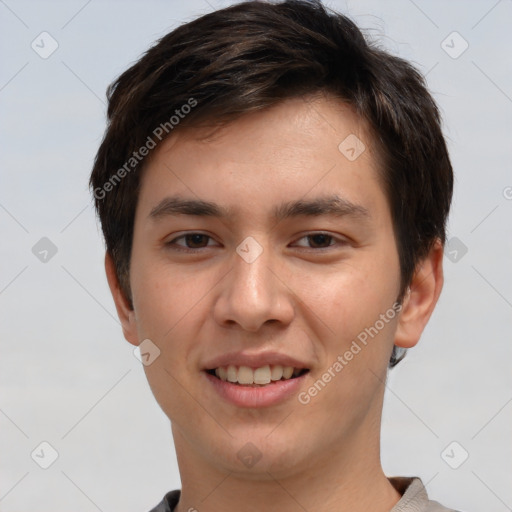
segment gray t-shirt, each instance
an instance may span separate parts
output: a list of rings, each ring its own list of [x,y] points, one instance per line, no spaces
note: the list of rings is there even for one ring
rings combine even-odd
[[[389,480],[395,488],[402,496],[398,503],[389,512],[458,512],[445,507],[435,501],[429,500],[426,490],[420,478],[416,477],[390,477]],[[180,490],[175,490],[166,494],[163,500],[149,512],[173,512],[180,498]]]

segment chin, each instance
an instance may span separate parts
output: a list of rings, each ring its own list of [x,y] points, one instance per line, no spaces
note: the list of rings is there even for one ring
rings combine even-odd
[[[213,463],[219,465],[219,461],[224,469],[245,479],[252,479],[262,481],[284,478],[301,470],[301,467],[307,469],[310,459],[304,449],[305,445],[283,430],[280,437],[276,432],[269,434],[269,429],[259,432],[252,430],[250,434],[246,433],[240,437],[234,436],[224,448],[221,453],[217,452],[210,454],[213,459]],[[302,445],[302,449],[297,448]]]

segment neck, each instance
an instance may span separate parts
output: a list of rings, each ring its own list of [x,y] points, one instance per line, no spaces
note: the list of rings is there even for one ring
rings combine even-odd
[[[367,436],[368,432],[359,431],[358,439],[347,440],[338,450],[331,449],[321,457],[296,462],[292,472],[275,474],[272,469],[255,471],[249,475],[230,471],[221,471],[193,449],[178,429],[173,428],[173,432],[182,484],[181,497],[175,512],[186,512],[196,510],[200,512],[233,512],[241,510],[278,510],[282,512],[292,512],[312,510],[316,512],[361,512],[369,510],[376,512],[389,512],[401,497],[386,477],[380,463],[380,445],[378,432],[372,437]]]

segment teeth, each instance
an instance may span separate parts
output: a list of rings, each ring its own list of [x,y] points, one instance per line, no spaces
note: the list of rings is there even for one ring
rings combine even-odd
[[[227,379],[227,374],[228,376],[227,369],[224,367],[220,367],[216,370],[216,374],[221,380],[226,381]]]
[[[283,377],[284,379],[288,379],[292,377],[294,369],[292,368],[294,367],[284,367],[283,370]]]
[[[268,384],[271,382],[271,374],[270,367],[271,366],[267,365],[265,366],[257,369],[253,371],[254,379],[254,383],[263,385]]]
[[[268,365],[255,369],[245,366],[237,367],[233,365],[226,366],[215,369],[215,375],[222,380],[243,385],[266,385],[273,381],[278,381],[282,379],[286,380],[299,375],[302,369],[296,368],[289,366],[284,367],[280,365]]]
[[[254,382],[254,373],[252,369],[248,367],[242,366],[238,369],[238,383],[243,384],[253,384]]]
[[[272,366],[271,375],[271,380],[275,381],[281,379],[283,375],[283,367],[281,366],[279,366],[275,365],[277,366]]]
[[[237,369],[234,365],[229,365],[227,369],[227,380],[234,383],[238,382],[238,374]],[[216,374],[220,379],[220,375],[217,374],[217,370],[216,369]]]

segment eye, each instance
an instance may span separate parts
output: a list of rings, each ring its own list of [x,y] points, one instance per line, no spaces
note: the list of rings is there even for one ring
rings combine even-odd
[[[200,233],[187,233],[176,238],[170,241],[165,244],[167,246],[178,248],[178,250],[191,249],[191,250],[204,248],[213,245],[213,244],[208,243],[213,240],[210,236]],[[185,243],[178,243],[181,239]]]
[[[346,244],[346,242],[331,235],[326,233],[314,233],[303,236],[295,245],[316,249],[323,249],[334,246],[338,243],[338,245],[342,245]],[[299,243],[301,240],[305,240],[308,245],[304,245]]]

